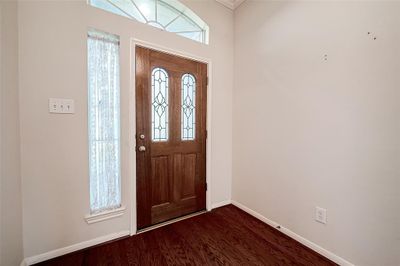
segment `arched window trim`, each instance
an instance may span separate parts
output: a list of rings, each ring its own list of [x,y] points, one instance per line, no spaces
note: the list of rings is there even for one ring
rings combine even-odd
[[[166,31],[171,32],[190,39],[206,44],[208,44],[209,27],[202,19],[191,10],[177,0],[152,0],[154,3],[139,3],[141,0],[88,0],[88,4],[115,14],[127,17],[131,19]],[[170,17],[167,23],[160,21],[159,11],[164,10],[160,6],[170,11],[163,14],[165,16]],[[153,17],[152,17],[148,14],[153,14]]]

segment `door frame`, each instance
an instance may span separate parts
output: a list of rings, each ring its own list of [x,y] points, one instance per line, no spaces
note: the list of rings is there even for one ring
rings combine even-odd
[[[135,62],[136,58],[135,47],[138,45],[147,48],[197,61],[207,64],[207,74],[208,78],[207,91],[207,103],[206,128],[207,132],[206,145],[206,181],[207,185],[206,198],[206,210],[209,211],[212,209],[211,199],[212,181],[211,175],[212,125],[212,89],[212,63],[210,59],[195,55],[190,53],[184,52],[169,48],[153,43],[134,38],[131,38],[130,43],[130,77],[129,100],[129,131],[128,135],[129,141],[129,181],[129,188],[130,195],[129,204],[131,204],[130,231],[130,236],[137,234],[137,193],[136,183],[137,179],[136,170],[136,136],[136,71]]]

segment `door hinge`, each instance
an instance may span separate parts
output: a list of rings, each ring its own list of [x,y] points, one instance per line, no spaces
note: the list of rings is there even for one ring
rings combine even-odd
[[[206,192],[208,189],[208,185],[209,184],[205,183],[205,188]]]
[[[206,83],[207,87],[209,84],[209,77],[207,76]]]
[[[206,129],[205,134],[205,138],[208,139],[208,131]]]

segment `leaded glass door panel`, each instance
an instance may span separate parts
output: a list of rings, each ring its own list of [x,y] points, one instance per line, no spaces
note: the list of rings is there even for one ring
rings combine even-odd
[[[205,209],[206,202],[206,108],[207,64],[137,46],[136,51],[136,117],[137,187],[137,195],[138,229],[142,228]]]

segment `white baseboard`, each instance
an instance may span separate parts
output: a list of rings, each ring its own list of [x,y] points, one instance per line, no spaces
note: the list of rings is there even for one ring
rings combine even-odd
[[[228,205],[232,203],[231,200],[225,200],[227,201],[222,201],[217,203],[213,203],[212,205],[212,209],[218,208],[223,206]]]
[[[324,256],[334,262],[342,266],[353,266],[355,265],[331,252],[312,242],[301,236],[271,220],[267,218],[255,211],[251,209],[236,201],[232,200],[232,204],[237,207],[251,215],[271,226],[304,245],[318,253]],[[280,226],[280,228],[276,227]]]
[[[103,243],[112,240],[122,237],[130,235],[130,231],[123,231],[118,233],[108,235],[90,240],[79,243],[69,246],[54,250],[41,254],[26,258],[22,261],[20,266],[28,266],[37,263],[41,262],[79,250]],[[217,203],[212,204],[212,209],[218,208],[226,205],[231,204],[231,200],[222,201]]]
[[[342,266],[353,266],[355,265],[329,251],[310,241],[288,229],[271,220],[267,218],[255,211],[249,208],[238,202],[232,200],[224,201],[212,204],[212,209],[224,206],[230,204],[232,204],[269,225],[285,234],[306,246],[336,263]],[[100,244],[109,241],[126,236],[130,235],[130,231],[122,231],[122,232],[111,234],[65,247],[30,257],[26,258],[21,262],[21,266],[28,266],[76,251]],[[279,230],[277,226],[280,226]]]
[[[109,241],[130,235],[130,231],[122,231],[117,233],[111,234],[86,241],[58,249],[54,250],[41,254],[26,258],[21,262],[21,266],[28,266],[37,263],[41,262],[79,250],[83,249],[103,243]]]

